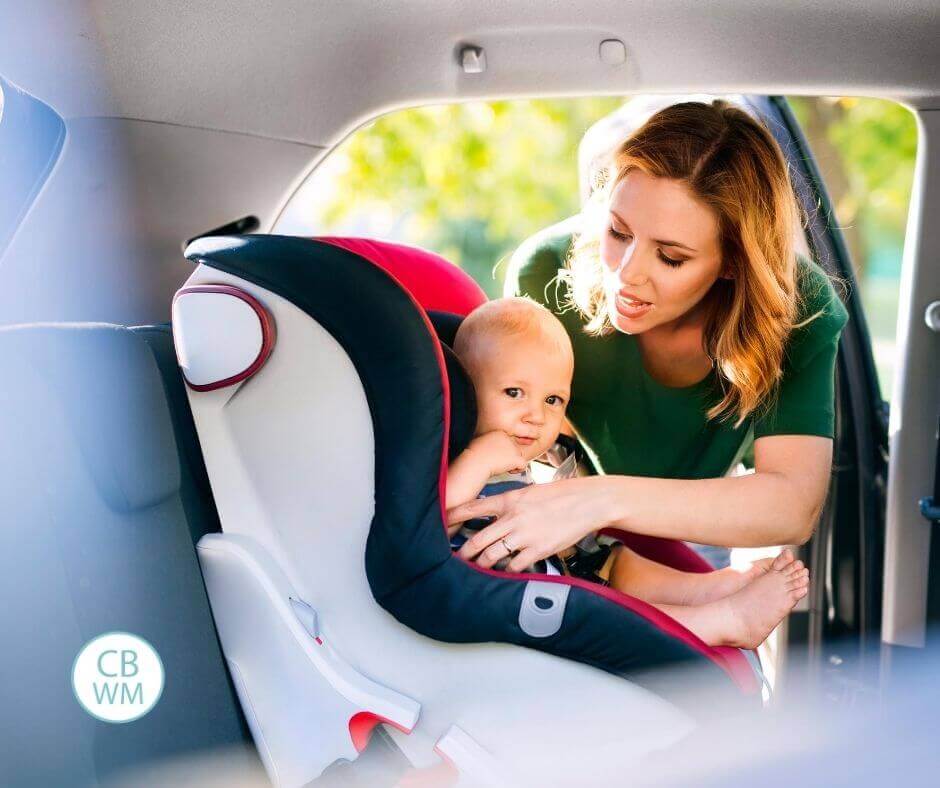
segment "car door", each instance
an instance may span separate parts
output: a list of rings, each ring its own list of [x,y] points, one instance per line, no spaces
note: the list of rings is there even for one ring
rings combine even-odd
[[[887,453],[887,407],[880,394],[870,338],[849,253],[812,151],[786,99],[778,96],[746,96],[745,101],[766,120],[788,161],[796,193],[806,216],[805,239],[812,255],[831,276],[844,284],[842,295],[850,317],[841,338],[836,373],[836,420],[832,478],[829,497],[813,539],[803,550],[815,578],[807,610],[792,616],[789,643],[805,643],[810,672],[828,693],[839,695],[873,685],[877,678],[877,643],[881,622],[885,492]]]

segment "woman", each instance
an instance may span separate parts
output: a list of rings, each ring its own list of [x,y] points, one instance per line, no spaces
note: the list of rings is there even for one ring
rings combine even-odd
[[[768,131],[745,112],[725,102],[675,104],[655,114],[617,149],[607,179],[582,215],[540,233],[518,249],[511,265],[506,289],[541,301],[560,317],[575,347],[575,369],[568,419],[601,475],[540,485],[464,504],[448,513],[450,523],[491,515],[498,519],[465,544],[460,554],[488,568],[512,551],[511,571],[518,571],[608,525],[649,535],[731,547],[800,544],[809,539],[826,496],[832,459],[834,368],[838,338],[848,316],[822,269],[793,251],[799,216],[784,157]],[[753,430],[755,474],[727,477]]]

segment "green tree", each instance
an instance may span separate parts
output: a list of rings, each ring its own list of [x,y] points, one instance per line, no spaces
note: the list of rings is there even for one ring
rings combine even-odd
[[[435,250],[457,263],[481,283],[491,296],[500,294],[504,261],[527,236],[579,210],[577,146],[586,129],[624,104],[621,98],[590,98],[586,99],[479,102],[424,107],[388,114],[351,136],[335,154],[345,158],[342,187],[320,215],[321,224],[331,228],[372,211],[398,210],[407,215],[409,240]]]
[[[914,116],[906,107],[886,100],[842,97],[838,98],[791,98],[790,102],[807,137],[823,176],[836,214],[834,221],[842,230],[851,254],[873,343],[874,356],[883,397],[889,398],[895,361],[895,339],[898,304],[898,284],[917,145],[917,131]]]
[[[814,98],[796,97],[789,100],[812,149],[834,206],[836,223],[841,227],[860,278],[867,275],[897,277],[911,191],[917,140],[916,124],[912,113],[904,106],[885,100],[865,98]]]

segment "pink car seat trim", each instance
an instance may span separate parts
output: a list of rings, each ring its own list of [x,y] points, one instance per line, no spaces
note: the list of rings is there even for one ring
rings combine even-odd
[[[486,294],[470,276],[445,258],[424,249],[388,242],[361,238],[333,237],[315,237],[315,239],[347,250],[367,259],[391,275],[425,310],[444,311],[464,316],[488,299]]]
[[[685,572],[702,573],[713,571],[714,567],[683,542],[664,538],[631,533],[615,528],[605,528],[599,534],[610,536],[617,539],[643,557]]]
[[[368,711],[359,711],[349,719],[348,728],[353,745],[358,752],[363,752],[366,748],[376,726],[380,724],[387,724],[406,734],[410,734],[411,730],[387,718]]]

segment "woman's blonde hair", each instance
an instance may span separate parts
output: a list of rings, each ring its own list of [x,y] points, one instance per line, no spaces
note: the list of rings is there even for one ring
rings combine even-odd
[[[606,216],[592,215],[600,206],[605,210],[613,188],[633,170],[682,182],[694,197],[711,209],[716,216],[724,271],[732,278],[718,280],[709,293],[710,306],[704,332],[704,347],[717,369],[724,397],[706,413],[709,418],[734,419],[736,427],[758,408],[771,401],[780,378],[786,340],[796,324],[799,307],[796,273],[795,235],[801,219],[783,154],[768,130],[746,112],[721,99],[711,103],[691,102],[675,104],[656,113],[615,150],[607,171],[601,175],[591,202],[585,209],[584,229],[576,239],[562,278],[569,283],[569,301],[588,319],[586,331],[596,335],[612,332],[603,284],[604,265],[599,254],[600,234],[605,231]]]

